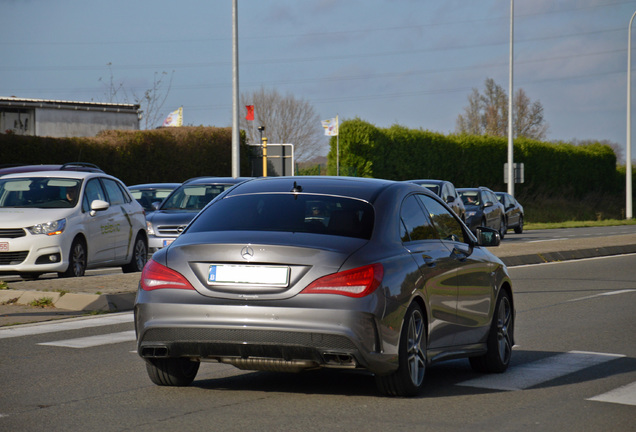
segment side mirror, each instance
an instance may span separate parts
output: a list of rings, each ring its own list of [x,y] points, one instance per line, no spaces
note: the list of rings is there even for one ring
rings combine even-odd
[[[484,205],[484,209],[485,208],[493,206],[493,202],[491,201],[486,201]]]
[[[500,245],[501,241],[500,233],[496,230],[491,228],[485,227],[477,227],[476,232],[479,246],[495,247]]]
[[[453,203],[455,201],[455,197],[449,195],[448,197],[447,195],[446,202],[448,204]]]
[[[108,209],[110,205],[107,201],[99,200],[95,200],[91,202],[91,208],[90,215],[93,216],[99,211],[103,211]]]
[[[158,211],[161,204],[161,201],[156,201],[152,203],[152,208],[156,211],[157,209]]]

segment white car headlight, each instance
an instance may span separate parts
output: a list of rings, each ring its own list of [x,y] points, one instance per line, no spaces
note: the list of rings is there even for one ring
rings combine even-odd
[[[150,235],[155,235],[154,229],[152,223],[148,221],[146,221],[147,229],[147,234]]]
[[[38,224],[27,228],[31,234],[37,235],[38,234],[53,235],[57,235],[62,234],[65,228],[66,224],[66,219],[60,219],[60,220],[45,222],[47,223]]]

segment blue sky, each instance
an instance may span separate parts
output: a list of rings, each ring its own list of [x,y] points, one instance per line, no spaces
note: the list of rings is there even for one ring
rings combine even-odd
[[[488,77],[508,89],[510,0],[448,1],[404,0],[238,0],[240,92],[248,92],[264,87],[310,102],[320,117],[360,118],[383,128],[395,124],[450,134],[474,87],[482,91]],[[155,74],[172,73],[173,82],[162,110],[164,116],[182,105],[186,125],[230,126],[232,122],[232,1],[186,0],[112,0],[106,3],[82,0],[0,0],[0,96],[85,101],[109,102],[108,82],[111,76],[124,87],[114,102],[131,102],[152,86]],[[541,101],[548,126],[547,140],[609,140],[624,148],[626,141],[627,33],[629,21],[636,8],[636,1],[606,0],[516,0],[515,5],[514,89],[523,88],[531,100]]]

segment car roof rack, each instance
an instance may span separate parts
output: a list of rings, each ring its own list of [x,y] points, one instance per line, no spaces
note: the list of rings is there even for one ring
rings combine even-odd
[[[59,170],[70,170],[74,171],[93,172],[99,172],[103,173],[104,171],[96,165],[91,163],[81,162],[72,162],[70,163],[66,163],[61,166]]]

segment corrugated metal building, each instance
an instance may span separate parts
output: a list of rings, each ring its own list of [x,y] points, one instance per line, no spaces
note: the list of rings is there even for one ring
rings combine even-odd
[[[0,97],[0,133],[13,133],[21,135],[28,135],[58,137],[73,137],[94,136],[102,130],[138,130],[140,119],[140,104],[126,104],[30,99],[11,97]]]

